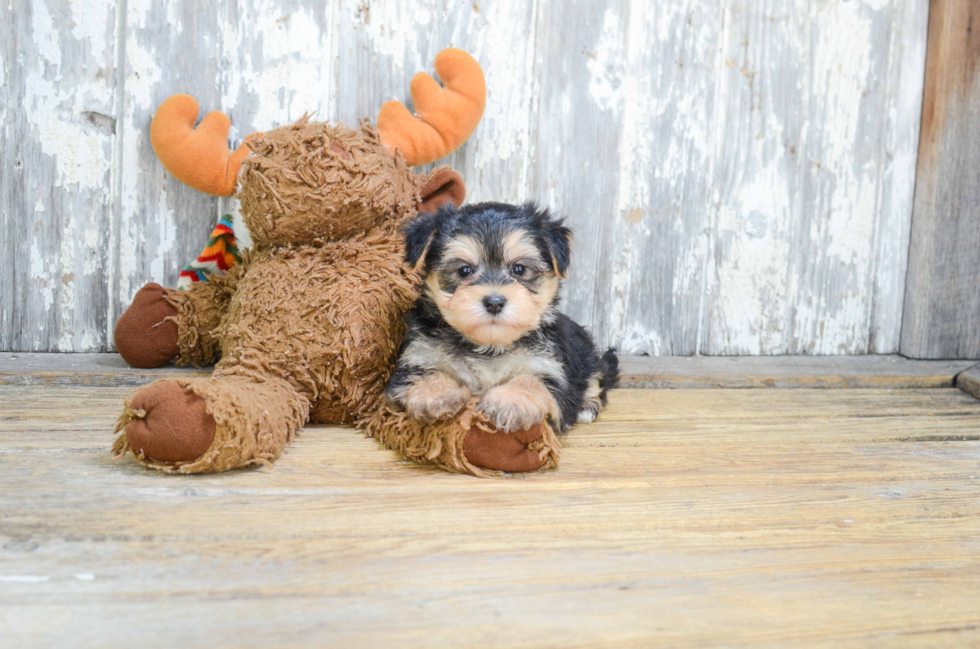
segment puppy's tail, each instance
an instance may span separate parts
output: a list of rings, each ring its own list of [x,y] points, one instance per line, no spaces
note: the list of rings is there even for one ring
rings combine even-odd
[[[607,394],[609,390],[617,387],[619,383],[619,364],[615,349],[611,348],[604,353],[600,359],[600,377],[599,379],[601,403],[605,406],[607,402]]]

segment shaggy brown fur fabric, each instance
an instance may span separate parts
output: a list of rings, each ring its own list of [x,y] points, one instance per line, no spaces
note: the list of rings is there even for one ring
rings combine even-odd
[[[430,462],[448,471],[467,473],[480,477],[500,475],[501,471],[518,472],[536,470],[545,466],[558,467],[561,447],[553,429],[544,421],[528,430],[508,434],[499,432],[483,414],[475,410],[478,399],[474,397],[456,418],[430,424],[423,424],[402,412],[395,411],[385,405],[365,423],[368,434],[378,439],[387,447],[401,452],[409,459],[419,462]]]
[[[404,332],[403,315],[418,297],[419,276],[404,264],[404,241],[398,229],[417,214],[417,206],[462,201],[462,183],[457,173],[442,167],[430,174],[414,175],[403,159],[388,153],[369,124],[356,129],[311,122],[307,117],[254,139],[253,152],[244,162],[239,193],[244,217],[255,246],[227,276],[193,284],[189,291],[163,291],[167,306],[176,312],[165,319],[176,323],[177,362],[202,365],[221,357],[211,378],[153,383],[132,396],[119,420],[114,451],[119,456],[131,450],[142,465],[163,471],[187,473],[210,472],[274,461],[306,421],[358,425],[385,444],[414,460],[434,463],[448,470],[482,476],[495,474],[495,469],[528,470],[557,463],[560,447],[552,430],[543,423],[523,441],[496,432],[470,408],[456,419],[429,426],[386,409],[382,394]],[[165,456],[149,457],[147,437],[154,432],[154,410],[166,412],[166,401],[187,393],[193,393],[214,425],[213,439],[204,451],[189,458],[168,446]],[[470,441],[484,462],[482,467],[466,458],[464,442],[473,427],[485,434]],[[195,410],[191,440],[206,439],[207,420]]]

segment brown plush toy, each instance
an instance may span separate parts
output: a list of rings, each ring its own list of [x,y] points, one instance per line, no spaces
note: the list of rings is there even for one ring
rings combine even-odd
[[[427,425],[387,408],[383,395],[403,333],[402,316],[418,296],[418,276],[405,265],[401,227],[419,212],[433,210],[446,201],[461,204],[465,190],[459,174],[443,166],[428,174],[413,174],[411,166],[431,162],[452,152],[473,132],[483,112],[486,88],[481,68],[467,53],[450,48],[439,53],[434,64],[445,88],[425,74],[416,75],[411,86],[418,119],[397,102],[384,104],[375,130],[366,122],[358,129],[300,119],[295,124],[252,136],[234,153],[227,151],[228,117],[211,112],[195,130],[198,102],[179,94],[162,103],[151,125],[152,145],[166,168],[182,182],[207,193],[240,196],[242,216],[251,232],[254,246],[229,273],[178,292],[148,283],[116,324],[115,343],[124,360],[136,367],[156,367],[175,359],[178,364],[217,364],[211,378],[159,380],[131,394],[115,430],[122,431],[112,449],[117,456],[131,450],[142,465],[169,472],[209,472],[274,461],[306,422],[361,425],[370,435],[409,458],[476,475],[534,470],[557,462],[560,446],[546,421],[519,433],[500,433],[470,405],[454,419]]]

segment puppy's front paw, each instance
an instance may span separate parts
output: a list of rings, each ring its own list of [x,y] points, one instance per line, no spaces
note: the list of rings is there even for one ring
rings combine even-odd
[[[422,421],[431,422],[451,418],[461,411],[472,396],[469,389],[456,383],[442,374],[425,378],[419,381],[408,390],[406,396],[406,411],[413,417]]]
[[[502,431],[511,432],[530,428],[550,416],[557,417],[557,405],[551,395],[543,385],[535,379],[524,379],[518,378],[488,390],[477,405],[477,410],[485,414]]]

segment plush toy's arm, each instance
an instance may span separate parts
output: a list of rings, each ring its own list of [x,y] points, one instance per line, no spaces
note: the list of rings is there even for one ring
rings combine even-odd
[[[210,275],[207,281],[194,282],[184,290],[166,290],[166,299],[175,309],[174,321],[177,325],[177,340],[179,352],[176,358],[176,365],[191,364],[198,367],[215,363],[220,355],[221,344],[216,331],[226,313],[238,279],[240,266],[236,266],[226,276]]]
[[[166,289],[155,283],[147,284],[138,291],[132,303],[116,323],[113,337],[117,350],[126,362],[134,367],[147,368],[159,367],[174,359],[178,365],[191,363],[196,366],[210,364],[216,361],[220,352],[220,343],[215,332],[227,310],[229,301],[240,273],[237,265],[227,276],[211,276],[210,280],[193,283],[185,290]]]

